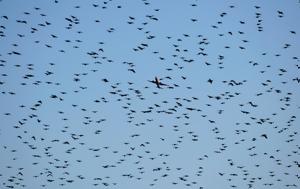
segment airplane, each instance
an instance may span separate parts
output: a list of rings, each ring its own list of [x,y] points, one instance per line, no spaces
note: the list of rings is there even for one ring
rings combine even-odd
[[[150,82],[156,84],[157,88],[161,88],[161,86],[169,86],[167,84],[161,83],[161,82],[158,77],[155,77],[155,80],[149,81],[151,80],[147,80]]]

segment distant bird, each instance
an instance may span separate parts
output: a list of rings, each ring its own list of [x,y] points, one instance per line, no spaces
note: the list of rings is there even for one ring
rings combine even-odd
[[[265,137],[263,138],[268,139],[267,135],[266,134],[262,134],[261,137]]]

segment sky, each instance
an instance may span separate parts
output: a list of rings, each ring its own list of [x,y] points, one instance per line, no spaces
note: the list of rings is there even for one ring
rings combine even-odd
[[[0,180],[0,188],[110,188],[173,188],[207,189],[212,188],[269,188],[276,189],[300,187],[300,145],[299,141],[300,75],[299,37],[300,29],[300,2],[296,0],[257,1],[159,0],[106,1],[34,0],[23,1],[11,0],[0,0]]]

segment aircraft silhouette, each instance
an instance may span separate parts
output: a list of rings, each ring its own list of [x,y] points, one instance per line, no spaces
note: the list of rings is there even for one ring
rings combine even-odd
[[[161,88],[161,86],[169,86],[166,84],[162,83],[158,77],[155,77],[155,80],[150,81],[149,79],[149,82],[156,84],[157,88]]]

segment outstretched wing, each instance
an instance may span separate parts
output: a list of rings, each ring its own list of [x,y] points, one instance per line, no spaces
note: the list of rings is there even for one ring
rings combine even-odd
[[[167,86],[169,85],[159,82],[159,85],[163,86]]]

